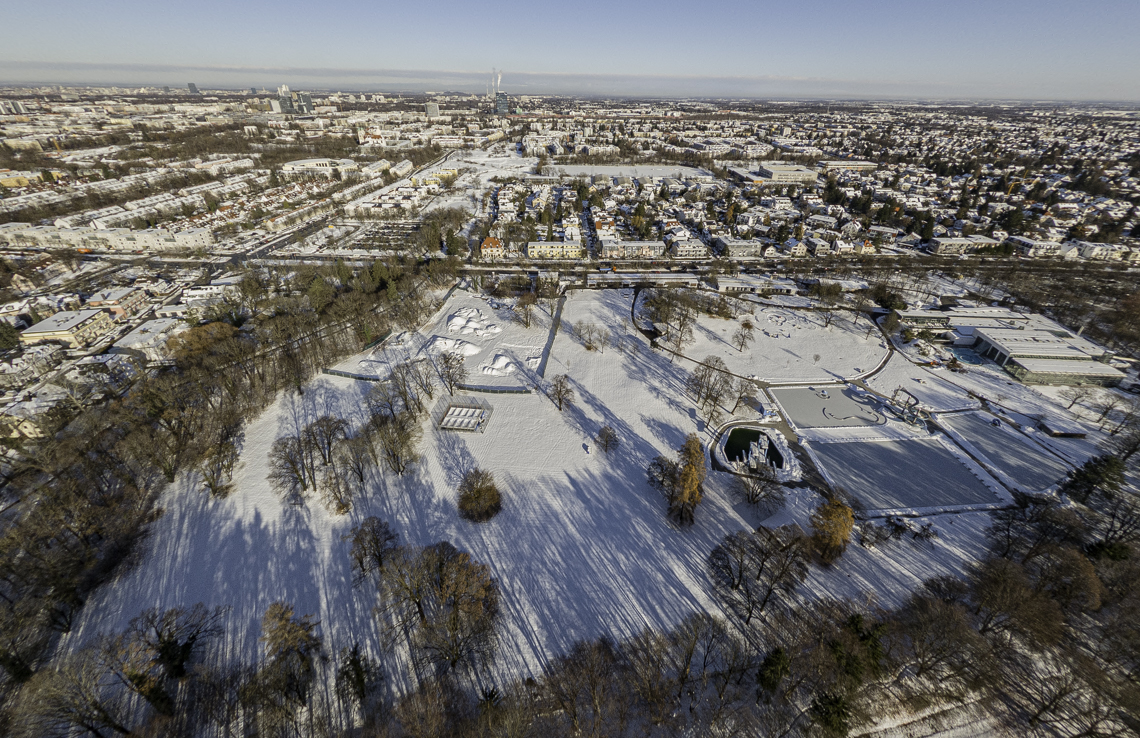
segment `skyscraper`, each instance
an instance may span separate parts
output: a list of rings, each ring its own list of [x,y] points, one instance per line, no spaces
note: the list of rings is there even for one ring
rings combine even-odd
[[[190,94],[196,95],[201,94],[198,89],[195,83],[188,83],[187,87]]]
[[[425,104],[425,110],[426,116],[430,119],[437,118],[441,115],[438,103],[429,102]]]
[[[498,92],[495,97],[495,113],[501,115],[509,115],[510,109],[509,96],[503,92]]]

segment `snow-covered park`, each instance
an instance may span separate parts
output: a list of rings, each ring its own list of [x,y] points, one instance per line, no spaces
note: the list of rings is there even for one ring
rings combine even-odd
[[[482,434],[439,431],[425,420],[418,461],[402,477],[377,468],[347,514],[337,516],[313,496],[300,506],[286,503],[269,479],[268,455],[275,438],[295,433],[316,417],[332,413],[358,427],[367,418],[366,397],[374,383],[340,376],[317,376],[300,394],[284,393],[247,427],[231,495],[211,499],[193,473],[182,474],[159,499],[163,513],[153,525],[137,563],[95,594],[65,643],[78,644],[99,632],[121,629],[144,608],[194,604],[229,605],[225,655],[251,662],[259,652],[260,617],[271,602],[283,599],[318,618],[330,652],[355,642],[383,658],[372,584],[354,588],[346,533],[372,514],[390,522],[404,543],[424,545],[446,540],[488,565],[501,586],[503,617],[496,667],[502,677],[532,675],[579,640],[608,634],[621,639],[649,625],[666,629],[694,611],[721,611],[706,577],[706,556],[727,533],[762,525],[807,524],[820,495],[805,486],[791,489],[786,507],[772,515],[745,504],[734,494],[732,475],[710,472],[694,526],[679,530],[666,519],[664,502],[646,483],[645,466],[658,454],[673,454],[690,432],[712,441],[684,389],[688,368],[665,352],[655,351],[631,323],[631,298],[618,290],[574,292],[566,297],[560,331],[539,307],[529,328],[514,319],[505,303],[457,289],[427,325],[338,365],[338,370],[383,377],[392,365],[444,347],[464,354],[470,384],[525,391],[481,395],[495,411]],[[686,353],[720,352],[735,372],[791,379],[804,370],[824,378],[869,370],[887,354],[878,335],[843,320],[823,329],[818,318],[779,310],[753,316],[773,337],[761,336],[743,356],[721,338],[730,323],[702,318],[701,346]],[[984,512],[932,518],[940,537],[934,544],[904,543],[872,550],[853,547],[837,566],[812,570],[804,595],[866,597],[896,605],[925,577],[959,572],[981,552]],[[504,497],[502,513],[485,523],[466,522],[458,516],[456,488],[465,472],[476,466],[493,472]],[[613,339],[605,351],[587,350],[566,326],[591,322],[609,330]],[[567,374],[576,399],[562,411],[541,390],[552,376]],[[621,445],[609,455],[600,451],[592,439],[607,424],[616,431]],[[752,407],[740,409],[737,419],[757,416]]]
[[[684,348],[683,353],[697,361],[709,356],[719,356],[734,374],[776,383],[836,382],[862,375],[877,367],[888,355],[889,350],[877,328],[864,317],[853,319],[850,313],[835,313],[829,326],[820,312],[756,306],[754,313],[744,313],[733,319],[723,319],[701,315],[696,321],[693,343]],[[731,337],[745,320],[754,325],[753,340],[741,352]]]

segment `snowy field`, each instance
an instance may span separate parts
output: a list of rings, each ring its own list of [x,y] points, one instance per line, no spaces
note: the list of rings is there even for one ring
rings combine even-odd
[[[833,386],[810,388],[776,388],[769,390],[781,407],[790,423],[797,428],[833,428],[884,425],[887,419],[878,409],[880,403],[872,396],[864,392],[857,392],[850,387]]]
[[[857,498],[867,510],[925,510],[974,505],[991,505],[1001,501],[995,494],[976,474],[982,470],[971,470],[938,439],[915,440],[853,443],[814,443],[810,450],[819,459],[832,483],[842,487]]]
[[[992,424],[994,416],[982,413],[965,413],[940,417],[939,422],[947,427],[988,465],[1005,475],[1019,488],[1028,492],[1045,490],[1061,482],[1069,471],[1069,467],[1052,454],[1034,444],[1031,440],[1003,423],[997,427]]]
[[[223,657],[252,662],[260,654],[260,618],[271,601],[283,599],[320,620],[325,647],[331,653],[355,642],[374,655],[386,657],[372,612],[377,597],[370,585],[353,588],[346,535],[361,519],[374,514],[390,522],[406,544],[425,545],[446,539],[488,565],[502,587],[503,620],[497,667],[500,680],[537,674],[552,656],[565,652],[578,640],[607,634],[621,639],[649,626],[666,629],[694,611],[721,612],[707,585],[706,557],[726,534],[761,524],[761,515],[729,491],[734,478],[711,471],[694,526],[680,531],[667,522],[664,502],[645,482],[645,465],[658,454],[673,454],[687,434],[700,430],[696,412],[683,391],[686,370],[664,352],[654,352],[629,322],[630,302],[617,291],[589,291],[568,296],[563,320],[597,322],[622,339],[623,347],[590,353],[565,330],[554,339],[545,377],[567,373],[577,399],[561,413],[543,393],[479,395],[494,407],[484,434],[436,431],[425,422],[420,461],[401,478],[378,469],[348,515],[336,516],[314,497],[301,506],[287,505],[268,480],[267,456],[273,441],[328,413],[363,423],[370,382],[323,375],[308,383],[302,395],[284,394],[248,425],[231,495],[212,500],[193,474],[181,474],[158,500],[164,513],[152,526],[137,565],[94,593],[61,647],[73,647],[100,632],[120,630],[143,609],[200,603],[230,606]],[[988,515],[970,514],[932,518],[941,538],[932,545],[902,541],[870,550],[854,545],[835,567],[811,570],[804,596],[871,598],[886,606],[898,605],[925,577],[960,573],[980,552]],[[848,485],[887,489],[902,504],[965,485],[966,468],[951,456],[909,441],[906,467],[896,467],[899,453],[869,459],[887,443],[818,444],[825,458],[852,454],[851,464],[834,463],[832,473],[853,475]],[[541,347],[550,323],[519,329],[483,300],[458,290],[424,330],[404,338],[409,352],[436,338],[463,339],[481,348],[467,359],[474,370],[511,342]],[[462,475],[475,465],[493,472],[505,499],[500,515],[478,525],[458,518],[455,489]],[[813,490],[791,489],[788,505],[764,524],[796,522],[805,527],[820,498]],[[603,424],[615,428],[622,446],[607,457],[591,441]],[[372,352],[340,365],[361,367],[379,359]]]
[[[889,398],[900,387],[916,397],[922,408],[931,412],[944,412],[974,409],[982,406],[979,401],[969,396],[965,390],[943,378],[943,375],[956,376],[946,370],[932,371],[912,363],[898,353],[892,355],[884,368],[866,381],[867,386]],[[904,397],[900,397],[900,402],[908,400]]]
[[[682,393],[683,371],[630,330],[624,338],[639,345],[637,352],[588,352],[560,331],[547,374],[569,373],[578,400],[562,413],[542,394],[484,395],[495,409],[485,434],[463,434],[425,429],[421,462],[403,477],[376,473],[369,492],[347,516],[334,516],[313,498],[301,507],[286,505],[267,479],[266,458],[274,439],[329,411],[361,423],[368,382],[325,376],[311,382],[302,396],[283,396],[249,426],[233,492],[226,500],[211,500],[191,475],[183,475],[160,499],[166,513],[152,526],[149,549],[140,565],[97,592],[69,640],[80,642],[100,630],[120,629],[144,608],[195,603],[231,605],[229,643],[232,655],[251,660],[258,654],[259,618],[271,601],[284,598],[321,620],[326,643],[334,650],[357,640],[376,651],[380,640],[370,611],[376,603],[372,591],[352,588],[346,533],[362,518],[375,514],[393,523],[403,541],[423,546],[445,539],[489,565],[503,587],[505,622],[498,667],[512,674],[536,673],[550,654],[566,651],[575,641],[608,633],[624,638],[649,625],[665,629],[695,610],[720,609],[706,589],[705,557],[726,533],[756,526],[760,518],[725,491],[727,476],[711,473],[695,526],[680,532],[666,521],[664,501],[645,484],[645,467],[655,455],[673,452],[698,425]],[[454,490],[463,473],[474,465],[492,470],[504,494],[503,512],[486,524],[473,524],[459,519]],[[591,317],[621,331],[628,325],[629,303],[614,291],[571,298],[565,313],[569,320]],[[601,425],[615,427],[622,444],[612,456],[585,450]],[[448,317],[469,304],[470,297],[457,292],[444,311]]]
[[[879,333],[865,317],[853,322],[851,314],[837,313],[831,325],[824,329],[824,319],[811,311],[795,311],[776,308],[757,308],[754,314],[744,314],[733,321],[700,315],[694,329],[694,342],[683,349],[685,355],[695,360],[702,360],[708,356],[720,356],[733,374],[773,382],[835,382],[854,377],[874,369],[887,355],[888,350]],[[733,334],[744,319],[750,320],[755,328],[753,342],[741,353],[731,342]]]
[[[427,359],[431,355],[446,351],[458,353],[464,357],[467,374],[466,384],[470,386],[517,389],[532,386],[549,338],[552,322],[550,316],[537,307],[533,308],[531,325],[528,329],[517,321],[508,303],[458,290],[424,331],[396,336],[370,352],[341,362],[334,369],[363,375],[385,377],[393,365],[412,357]]]

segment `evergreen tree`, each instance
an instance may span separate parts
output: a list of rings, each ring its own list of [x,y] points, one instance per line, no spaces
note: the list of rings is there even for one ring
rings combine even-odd
[[[1119,493],[1124,480],[1124,462],[1116,456],[1102,455],[1090,459],[1081,467],[1070,472],[1059,491],[1085,505],[1093,493],[1098,491],[1110,498]]]

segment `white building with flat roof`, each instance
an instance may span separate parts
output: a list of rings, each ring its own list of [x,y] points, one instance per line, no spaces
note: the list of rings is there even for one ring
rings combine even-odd
[[[26,329],[19,337],[24,344],[31,344],[52,341],[59,341],[65,343],[71,348],[78,348],[86,346],[107,333],[113,325],[110,315],[106,311],[89,309],[76,311],[62,311]]]

